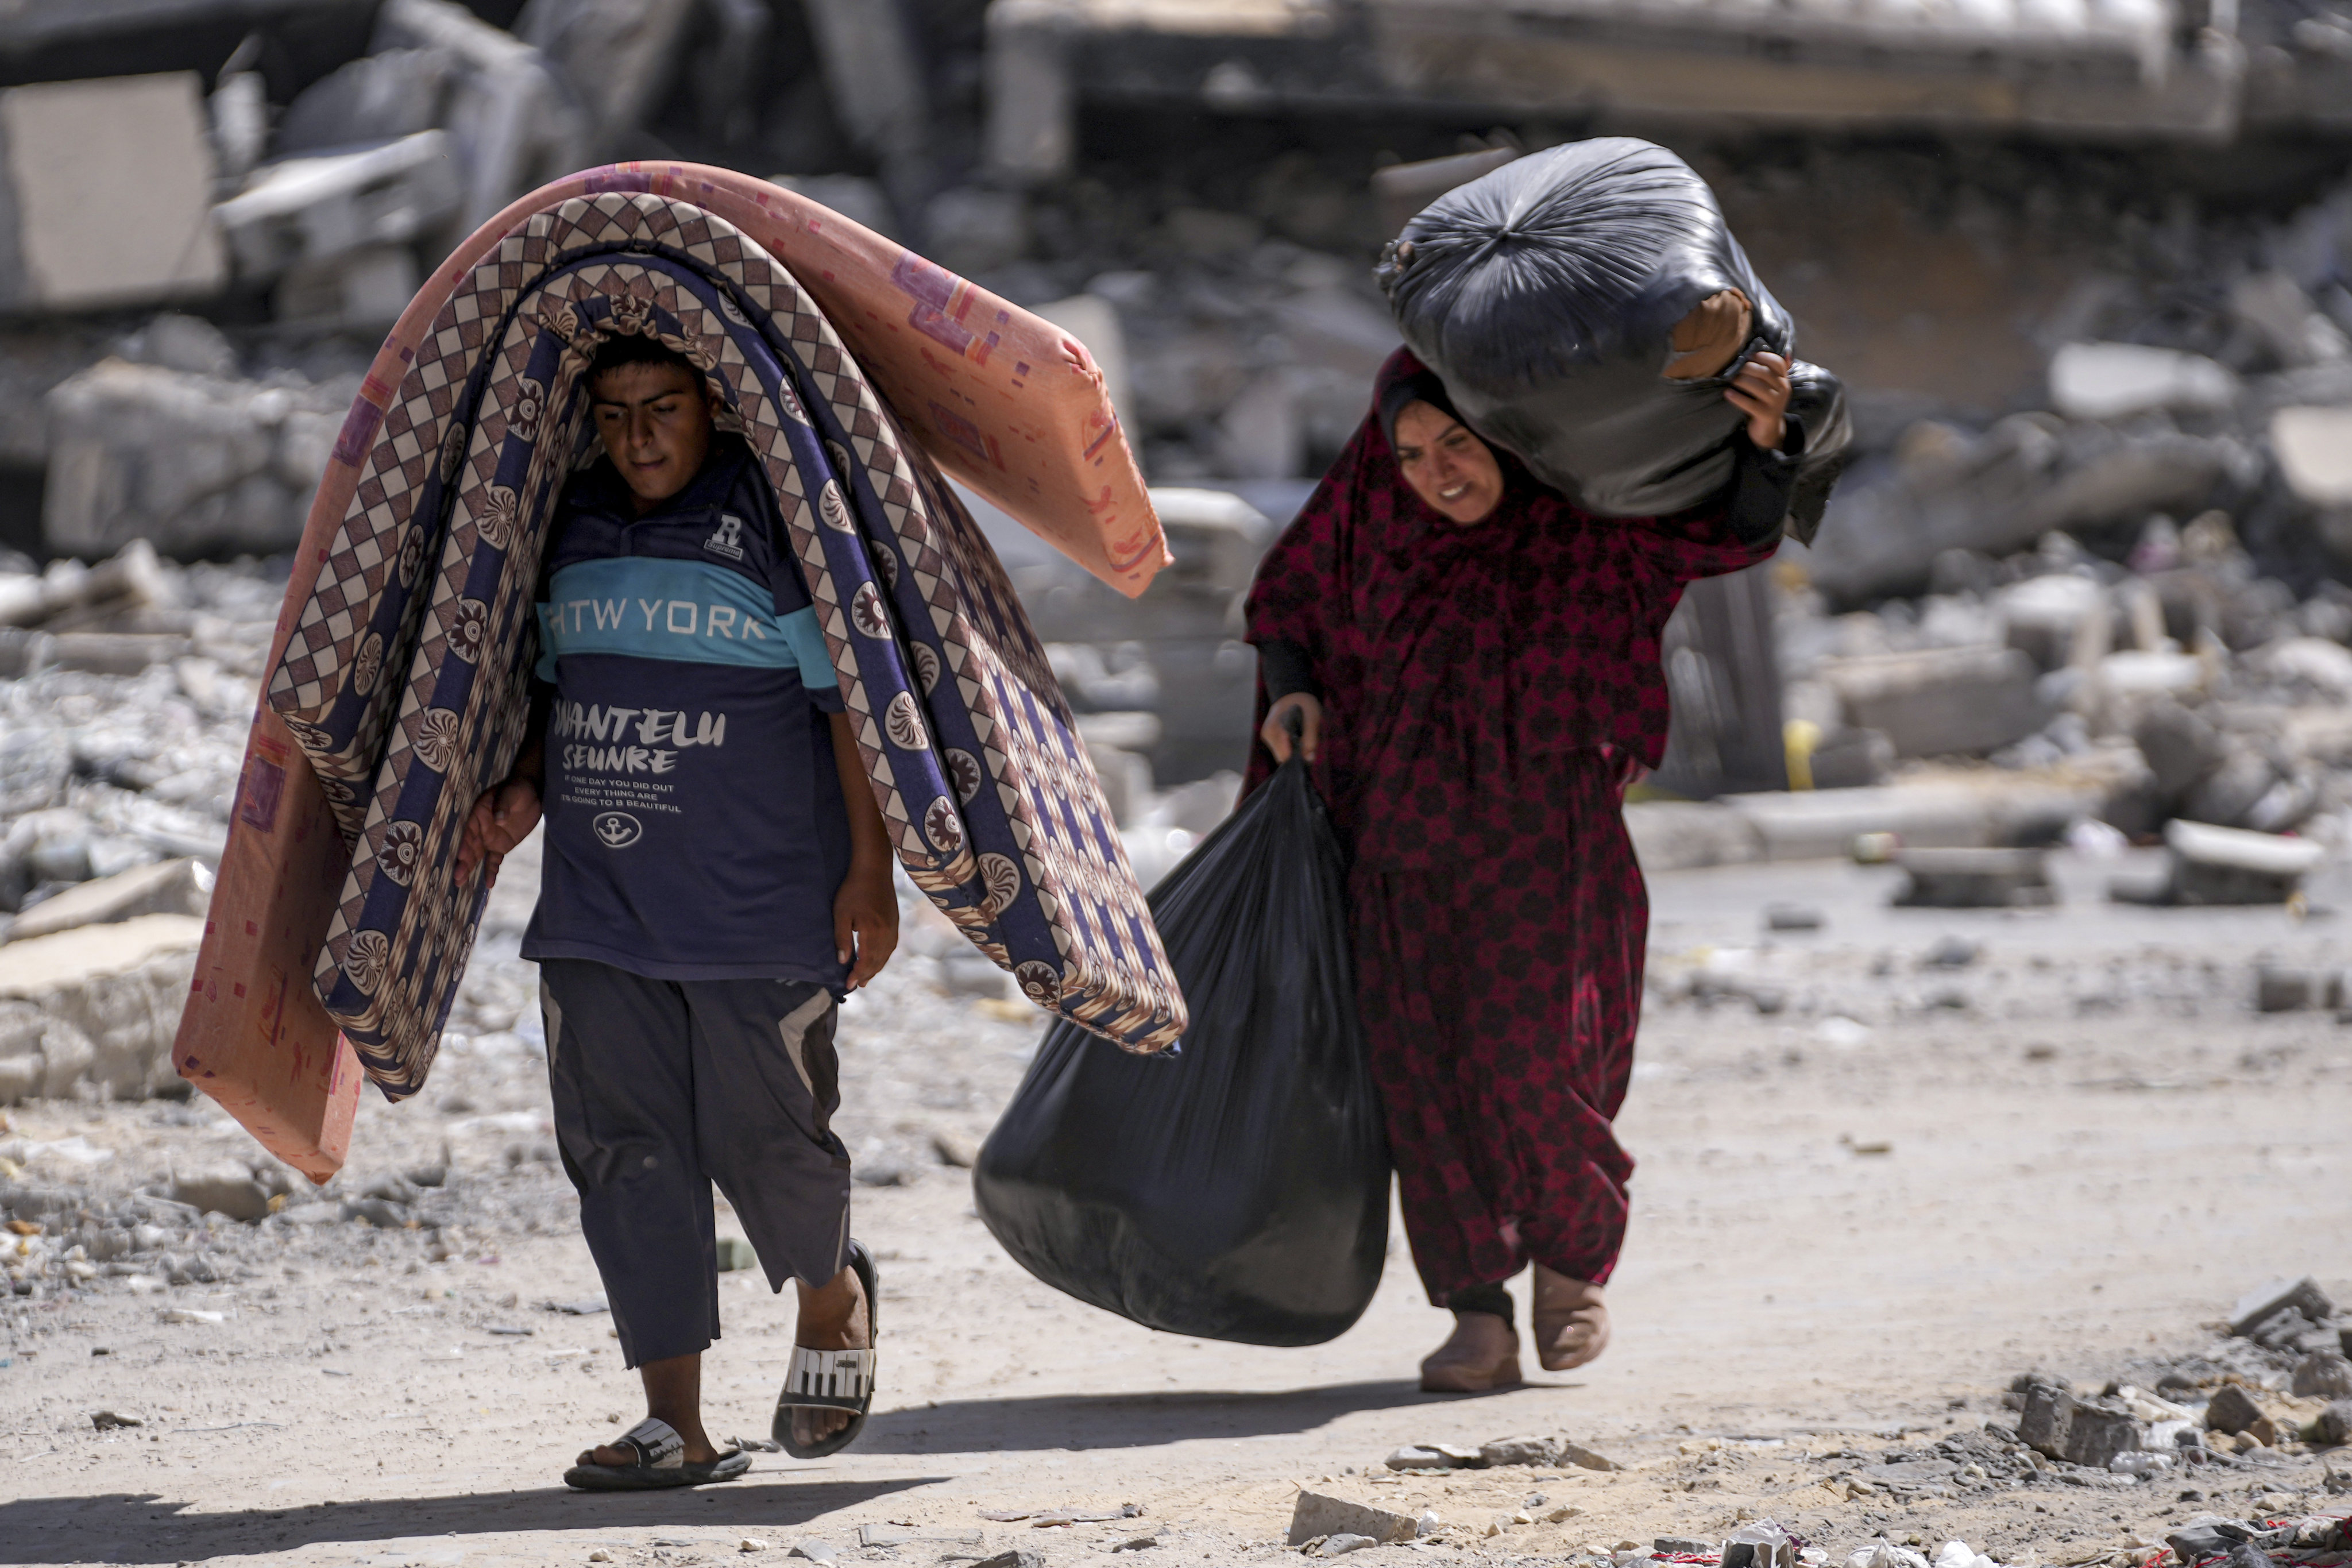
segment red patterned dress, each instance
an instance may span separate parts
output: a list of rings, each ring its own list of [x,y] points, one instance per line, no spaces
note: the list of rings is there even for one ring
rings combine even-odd
[[[1248,636],[1274,666],[1304,662],[1326,711],[1315,777],[1348,848],[1360,1012],[1382,1097],[1412,1256],[1433,1302],[1499,1284],[1533,1259],[1571,1279],[1605,1282],[1622,1245],[1632,1163],[1611,1128],[1627,1089],[1641,995],[1647,921],[1646,889],[1622,819],[1621,792],[1636,765],[1658,763],[1669,720],[1659,635],[1688,582],[1756,564],[1773,553],[1787,486],[1776,454],[1759,488],[1739,479],[1718,502],[1659,520],[1592,517],[1537,483],[1500,451],[1507,489],[1496,513],[1469,527],[1444,520],[1408,489],[1377,416],[1367,421],[1262,564],[1248,602]],[[1428,374],[1402,350],[1381,382]],[[1274,765],[1260,743],[1249,780],[1253,788]]]

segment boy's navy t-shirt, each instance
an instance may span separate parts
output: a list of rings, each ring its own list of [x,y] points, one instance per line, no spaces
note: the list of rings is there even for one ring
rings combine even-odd
[[[815,982],[837,992],[845,979],[834,938],[833,902],[851,860],[849,829],[826,714],[843,710],[836,682],[797,563],[785,553],[770,485],[740,437],[719,436],[705,467],[683,491],[642,518],[607,458],[574,477],[561,500],[538,607],[542,644],[537,676],[554,689],[546,737],[542,893],[522,944],[523,957],[593,959],[647,977],[678,980],[769,978]]]

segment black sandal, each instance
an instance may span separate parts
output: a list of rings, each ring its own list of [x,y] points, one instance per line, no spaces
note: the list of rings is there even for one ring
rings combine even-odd
[[[733,1480],[750,1471],[750,1457],[739,1448],[724,1453],[712,1462],[698,1463],[684,1460],[682,1437],[668,1424],[649,1415],[610,1445],[625,1446],[636,1452],[636,1461],[629,1466],[574,1465],[565,1471],[564,1483],[577,1489],[618,1491],[668,1489]]]
[[[872,1343],[866,1349],[826,1351],[796,1345],[772,1425],[772,1436],[788,1455],[803,1459],[822,1458],[848,1447],[861,1432],[872,1405],[878,1351]],[[847,1243],[848,1267],[856,1272],[864,1290],[869,1342],[878,1342],[878,1279],[873,1259],[862,1244],[853,1238]],[[792,1412],[798,1407],[847,1412],[853,1416],[848,1425],[814,1444],[802,1444],[793,1439]]]

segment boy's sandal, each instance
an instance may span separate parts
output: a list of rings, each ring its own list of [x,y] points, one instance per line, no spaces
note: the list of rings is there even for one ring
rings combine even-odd
[[[832,1351],[795,1346],[772,1425],[772,1436],[788,1455],[803,1459],[820,1458],[844,1449],[860,1435],[873,1401],[878,1351],[870,1343],[866,1349]],[[878,1279],[873,1259],[862,1244],[853,1238],[848,1243],[848,1266],[856,1272],[863,1289],[869,1342],[878,1342]],[[853,1418],[842,1428],[812,1444],[795,1440],[792,1412],[800,1407],[847,1412]]]
[[[565,1484],[580,1490],[623,1490],[660,1489],[732,1480],[749,1472],[750,1457],[740,1449],[731,1450],[705,1464],[686,1461],[681,1436],[666,1422],[648,1416],[610,1445],[634,1449],[637,1459],[628,1466],[583,1464],[571,1467],[564,1474]]]

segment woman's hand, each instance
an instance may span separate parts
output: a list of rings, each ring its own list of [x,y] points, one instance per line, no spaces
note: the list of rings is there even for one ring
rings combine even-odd
[[[1779,451],[1786,437],[1785,413],[1791,396],[1789,359],[1769,351],[1759,351],[1734,375],[1726,392],[1726,398],[1748,416],[1747,428],[1750,440],[1761,451]]]
[[[477,863],[487,863],[489,886],[493,885],[503,857],[520,845],[538,825],[542,808],[539,790],[531,779],[511,777],[479,795],[463,827],[454,867],[456,886],[465,888]]]
[[[1279,763],[1290,760],[1293,740],[1286,717],[1295,710],[1300,715],[1301,726],[1297,742],[1301,754],[1311,763],[1318,756],[1324,711],[1318,699],[1312,694],[1297,691],[1275,701],[1259,733]]]

